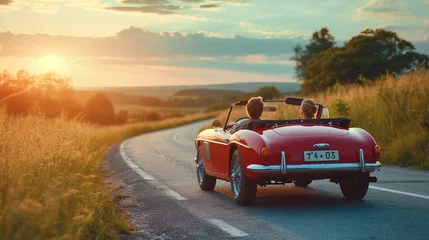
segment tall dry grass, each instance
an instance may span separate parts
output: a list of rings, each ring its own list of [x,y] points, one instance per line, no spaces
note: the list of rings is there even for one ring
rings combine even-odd
[[[130,227],[123,216],[116,207],[114,190],[109,188],[104,181],[106,175],[102,171],[100,165],[109,145],[135,135],[204,119],[210,116],[200,114],[148,124],[139,124],[111,127],[96,127],[63,119],[47,119],[42,116],[12,117],[0,111],[0,239],[115,239],[118,231],[130,231]]]
[[[327,106],[330,110],[331,117],[346,117],[352,119],[351,126],[362,128],[369,132],[383,148],[381,162],[385,165],[395,165],[420,169],[429,169],[429,71],[421,70],[396,78],[392,76],[384,76],[378,80],[365,85],[345,86],[336,86],[323,93],[301,97],[310,98]],[[263,114],[270,119],[299,119],[299,109],[295,106],[278,107],[277,114],[268,113]],[[226,118],[226,111],[217,116],[223,123]],[[212,126],[204,126],[202,130]]]
[[[349,111],[331,111],[331,116],[336,117],[344,116],[352,119],[352,126],[363,128],[369,132],[383,148],[381,162],[386,165],[395,165],[423,169],[429,169],[429,130],[425,125],[429,119],[429,71],[422,70],[422,71],[415,72],[396,78],[392,76],[385,76],[374,83],[363,86],[340,86],[322,94],[310,96],[335,110],[335,103],[341,100],[349,107]]]

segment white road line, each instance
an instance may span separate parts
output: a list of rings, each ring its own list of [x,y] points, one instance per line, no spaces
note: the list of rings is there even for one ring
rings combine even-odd
[[[178,139],[178,135],[181,133],[179,132],[178,132],[174,134],[173,139],[174,141],[182,145],[189,146],[194,146],[194,144],[190,144],[185,142],[183,142],[179,140]]]
[[[188,199],[182,196],[178,193],[164,185],[159,184],[158,188],[163,189],[165,194],[175,199],[181,201],[186,200]]]
[[[123,142],[122,143],[120,146],[120,153],[126,164],[138,174],[145,180],[149,180],[151,181],[155,180],[155,179],[145,172],[135,164],[133,163],[126,153],[125,148],[126,143],[127,145],[128,140]]]
[[[429,199],[429,196],[422,195],[418,194],[411,193],[400,191],[384,188],[372,186],[369,186],[369,188],[378,190],[383,191],[394,193],[410,196],[426,199]]]
[[[128,140],[125,141],[120,144],[120,153],[125,163],[145,180],[149,180],[153,185],[163,190],[166,195],[180,201],[186,200],[188,199],[182,196],[178,193],[164,185],[157,181],[155,179],[145,172],[138,166],[134,163],[133,163],[131,159],[126,153],[125,148],[126,143],[127,145]]]
[[[242,237],[249,236],[249,234],[238,229],[231,225],[220,219],[209,219],[208,222],[216,226],[229,234],[233,237]]]

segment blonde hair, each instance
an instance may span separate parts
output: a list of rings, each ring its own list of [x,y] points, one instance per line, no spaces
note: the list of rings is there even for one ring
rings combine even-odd
[[[264,105],[263,100],[263,98],[259,96],[260,97],[253,97],[249,99],[246,105],[246,112],[248,116],[252,119],[259,119],[263,112]]]
[[[304,118],[308,119],[309,118],[315,118],[315,115],[317,111],[316,102],[311,99],[306,99],[302,101],[301,106],[301,111],[303,112]]]

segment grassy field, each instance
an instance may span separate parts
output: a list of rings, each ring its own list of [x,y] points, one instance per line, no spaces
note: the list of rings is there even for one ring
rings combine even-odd
[[[352,120],[352,126],[360,127],[368,131],[382,147],[383,151],[382,153],[381,162],[386,165],[395,165],[420,169],[429,169],[429,71],[422,71],[395,78],[391,76],[382,78],[377,82],[366,86],[352,87],[339,87],[322,95],[314,96],[314,98],[326,104],[337,111],[331,111],[333,116],[346,116]],[[343,107],[349,108],[348,110]]]
[[[133,104],[114,104],[114,108],[116,112],[118,112],[123,110],[128,111],[129,121],[130,122],[137,121],[139,120],[134,120],[134,118],[143,112],[157,112],[161,118],[169,118],[173,116],[183,116],[189,114],[193,114],[204,111],[204,108],[194,107],[155,107],[145,106]]]
[[[429,71],[420,71],[397,78],[386,76],[377,81],[361,86],[337,86],[324,93],[301,97],[310,98],[329,107],[331,117],[345,117],[350,118],[352,127],[361,127],[370,133],[382,147],[381,162],[385,165],[394,165],[419,169],[429,169]],[[274,115],[270,113],[265,115],[270,119],[297,119],[299,108],[292,106],[284,106],[281,111]],[[226,111],[216,118],[224,122],[226,117]],[[208,126],[201,129],[212,127]]]
[[[132,230],[115,204],[115,190],[108,187],[105,182],[106,173],[101,170],[101,164],[108,147],[112,144],[138,134],[158,130],[212,117],[214,115],[200,114],[189,115],[183,118],[165,120],[160,122],[147,124],[132,124],[120,126],[104,127],[97,127],[63,119],[49,120],[42,116],[12,117],[0,112],[0,239],[114,239],[119,231],[127,232]]]

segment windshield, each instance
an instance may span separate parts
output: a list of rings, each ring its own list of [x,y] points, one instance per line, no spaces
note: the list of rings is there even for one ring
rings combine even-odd
[[[278,103],[268,102],[264,102],[264,111],[260,119],[267,120],[277,120],[296,119],[300,119],[299,112],[300,107],[287,104],[283,102]],[[247,117],[246,111],[246,107],[237,105],[238,106],[234,106],[229,119],[229,125],[235,121],[240,118]]]

